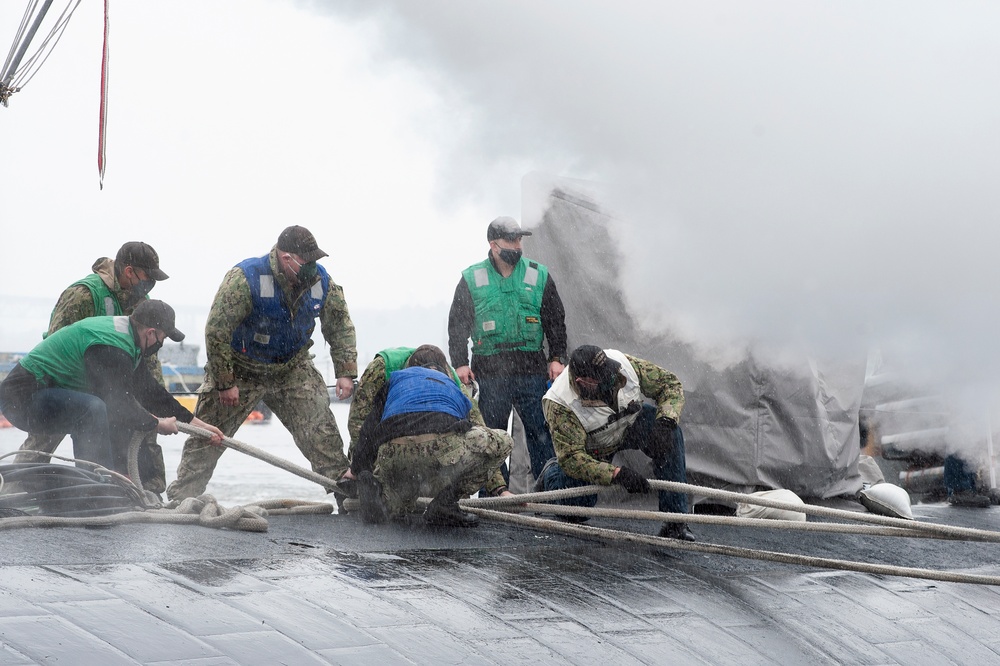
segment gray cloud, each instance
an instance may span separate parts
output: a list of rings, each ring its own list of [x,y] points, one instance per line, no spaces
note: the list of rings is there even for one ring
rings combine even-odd
[[[440,175],[442,200],[491,196],[497,177],[516,179],[531,169],[601,181],[608,192],[607,203],[632,225],[620,237],[632,262],[626,271],[636,303],[706,346],[744,345],[748,340],[767,348],[799,346],[821,354],[856,358],[872,345],[919,375],[962,380],[995,376],[1000,364],[993,333],[999,323],[994,287],[1000,280],[993,254],[998,241],[1000,126],[996,62],[1000,62],[1000,6],[989,3],[882,2],[503,2],[384,2],[337,4],[346,15],[379,25],[381,56],[421,69],[455,111],[455,123],[432,128],[449,158]]]

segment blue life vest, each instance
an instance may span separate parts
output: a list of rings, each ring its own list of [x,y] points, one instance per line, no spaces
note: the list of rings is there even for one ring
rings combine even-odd
[[[459,387],[447,376],[438,371],[420,367],[412,367],[395,371],[390,375],[388,397],[383,411],[382,420],[401,414],[420,412],[436,412],[448,414],[460,419],[467,418],[472,408],[472,404]]]
[[[295,313],[290,312],[285,296],[272,272],[269,254],[262,257],[248,259],[237,265],[243,271],[250,289],[253,305],[252,311],[234,331],[230,346],[237,352],[262,363],[283,363],[289,361],[310,341],[315,325],[315,319],[320,315],[330,284],[329,275],[322,266],[316,265],[320,280],[299,298]]]

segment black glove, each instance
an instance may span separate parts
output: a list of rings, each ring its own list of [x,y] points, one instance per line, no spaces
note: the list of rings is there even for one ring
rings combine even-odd
[[[612,478],[612,484],[618,484],[624,487],[629,494],[638,492],[647,493],[650,491],[650,485],[647,479],[635,470],[625,466],[620,466],[617,474]]]
[[[665,455],[674,450],[677,426],[677,422],[668,417],[660,417],[655,420],[652,434],[654,442],[654,449],[663,455]]]

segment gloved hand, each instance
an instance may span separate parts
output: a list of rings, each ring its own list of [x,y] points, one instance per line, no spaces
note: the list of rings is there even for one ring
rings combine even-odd
[[[628,493],[648,493],[650,490],[650,485],[647,479],[635,470],[625,466],[621,466],[612,480],[612,484],[618,484],[624,487]]]
[[[677,422],[669,417],[662,416],[655,419],[653,430],[653,436],[658,446],[656,447],[665,453],[673,450],[675,442]]]

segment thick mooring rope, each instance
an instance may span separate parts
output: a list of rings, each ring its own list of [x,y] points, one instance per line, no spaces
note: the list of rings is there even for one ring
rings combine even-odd
[[[299,466],[291,462],[245,443],[225,436],[221,442],[227,447],[263,461],[296,475],[316,483],[326,488],[329,493],[334,490],[341,491],[336,481],[312,471]],[[179,431],[187,434],[211,439],[212,433],[204,429],[184,423],[178,421],[177,426]]]
[[[632,542],[681,550],[880,575],[890,575],[953,582],[1000,585],[1000,576],[972,574],[843,560],[680,540],[583,525],[574,525],[550,519],[519,514],[532,511],[563,515],[731,525],[793,530],[821,531],[921,538],[937,538],[1000,542],[1000,532],[935,524],[808,505],[776,501],[756,496],[673,482],[650,480],[651,488],[694,494],[743,503],[874,524],[865,526],[830,523],[809,523],[797,521],[670,513],[655,511],[578,507],[543,503],[563,499],[592,495],[601,490],[597,485],[502,497],[465,499],[460,502],[464,509],[488,519],[569,535],[593,538],[614,542]]]
[[[693,542],[581,525],[573,525],[549,519],[527,516],[470,506],[462,506],[467,510],[483,517],[505,523],[525,526],[547,531],[588,538],[596,538],[615,543],[622,542],[637,543],[677,550],[722,555],[820,568],[843,570],[876,575],[888,575],[951,582],[1000,586],[1000,576],[984,575],[877,564],[736,547],[716,544]]]

